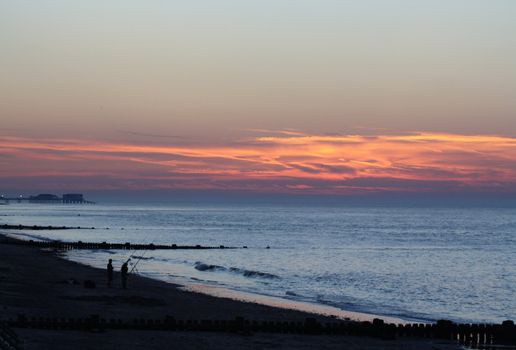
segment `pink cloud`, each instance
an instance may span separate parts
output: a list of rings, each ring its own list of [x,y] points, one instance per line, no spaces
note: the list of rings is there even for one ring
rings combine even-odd
[[[396,191],[448,192],[453,191],[516,191],[516,138],[488,135],[468,135],[425,133],[394,135],[309,135],[298,132],[276,132],[269,136],[261,136],[228,144],[210,145],[187,145],[175,144],[163,145],[118,143],[99,140],[33,139],[0,137],[0,177],[6,189],[26,186],[32,181],[31,187],[67,185],[70,189],[111,187],[123,189],[138,188],[218,189],[233,190],[327,193],[342,193]]]

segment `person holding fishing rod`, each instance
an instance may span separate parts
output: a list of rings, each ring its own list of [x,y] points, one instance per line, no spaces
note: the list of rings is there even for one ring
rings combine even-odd
[[[121,279],[122,287],[123,289],[127,289],[127,285],[128,267],[128,263],[131,259],[130,258],[122,265],[121,270]]]
[[[111,288],[113,277],[113,270],[112,259],[109,259],[107,266],[107,284],[109,288]]]
[[[121,269],[121,279],[122,287],[123,289],[127,289],[127,282],[128,274],[131,273],[135,272],[135,274],[138,270],[136,268],[138,264],[144,257],[148,250],[147,248],[144,252],[133,265],[132,269],[129,272],[128,265],[129,261],[131,261],[131,259],[136,251],[136,248],[133,252],[122,266]]]

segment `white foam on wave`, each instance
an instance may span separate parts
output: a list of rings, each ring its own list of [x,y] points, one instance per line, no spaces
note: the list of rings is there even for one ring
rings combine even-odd
[[[227,268],[223,266],[210,264],[206,264],[202,262],[197,261],[194,266],[196,270],[201,271],[206,271],[210,272],[219,271],[223,271],[235,273],[241,275],[245,277],[254,278],[277,279],[281,278],[276,275],[270,273],[252,270],[245,269],[236,267],[231,267]]]

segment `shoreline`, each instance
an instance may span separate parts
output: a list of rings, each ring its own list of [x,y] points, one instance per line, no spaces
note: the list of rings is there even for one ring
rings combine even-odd
[[[181,285],[166,282],[139,275],[129,275],[129,288],[125,290],[120,287],[120,272],[114,271],[113,288],[106,287],[106,274],[104,270],[67,259],[58,255],[52,250],[43,250],[36,248],[5,244],[0,244],[1,256],[13,258],[17,263],[17,268],[25,270],[26,274],[20,272],[16,284],[24,284],[28,286],[35,284],[44,286],[40,295],[34,293],[34,297],[56,297],[60,299],[82,295],[97,295],[101,293],[108,296],[129,296],[133,294],[141,294],[150,299],[158,302],[165,293],[176,298],[173,314],[187,318],[190,314],[187,306],[186,302],[206,303],[204,310],[200,316],[211,318],[222,313],[217,306],[224,306],[224,314],[232,314],[236,316],[237,311],[244,313],[248,312],[258,317],[272,316],[272,318],[289,316],[296,320],[315,315],[293,310],[275,308],[253,303],[249,303],[192,292],[181,290]],[[92,289],[83,288],[82,283],[85,280],[95,281],[96,287]],[[107,313],[114,311],[124,314],[125,310],[114,307],[114,310],[104,309]],[[5,316],[14,317],[18,314],[14,310],[5,312]],[[43,293],[47,290],[61,292],[56,295],[50,295]],[[97,309],[86,308],[85,317]],[[4,271],[11,271],[13,267],[0,267]],[[161,314],[166,315],[165,311],[172,311],[162,307]],[[0,232],[0,240],[5,239],[5,235]],[[37,310],[49,310],[38,306]],[[321,315],[316,315],[323,319],[330,319]],[[56,311],[60,310],[56,302]],[[145,314],[145,310],[137,310]],[[19,309],[17,303],[15,309]],[[23,279],[22,275],[28,277]],[[182,305],[176,302],[181,301]]]
[[[138,274],[143,277],[177,286],[180,289],[189,292],[197,293],[236,301],[245,302],[278,308],[303,312],[336,319],[362,322],[367,321],[372,322],[375,318],[383,319],[386,323],[405,324],[415,323],[429,324],[436,321],[423,320],[415,318],[403,318],[387,315],[369,313],[356,310],[346,310],[331,305],[309,301],[286,298],[279,296],[264,294],[254,291],[249,291],[243,290],[229,286],[223,286],[211,284],[207,281],[197,279],[193,280],[186,276],[178,276],[163,278],[144,271]],[[65,260],[76,262],[94,268],[100,268],[89,263],[71,258],[64,257]]]
[[[119,274],[115,273],[114,288],[108,288],[105,284],[105,271],[57,257],[54,252],[14,245],[0,244],[0,305],[3,319],[15,318],[20,314],[37,317],[87,317],[95,313],[107,319],[113,318],[130,320],[137,318],[159,318],[171,315],[179,319],[233,319],[240,316],[250,320],[303,321],[308,317],[313,317],[321,321],[332,321],[336,319],[305,312],[216,297],[184,290],[177,285],[140,276],[130,276],[129,289],[125,290],[118,287]],[[182,332],[150,332],[136,332],[138,339],[147,339],[148,344],[155,344],[155,348],[160,348],[171,341],[182,344],[179,348],[226,348],[230,349],[247,348],[342,348],[343,344],[352,349],[383,349],[387,343],[392,348],[407,349],[457,349],[455,343],[434,339],[417,339],[409,338],[393,340],[388,343],[381,339],[349,336],[273,335],[256,333],[250,337],[234,334],[218,334],[193,332],[186,335]],[[66,349],[78,339],[84,339],[83,348],[107,349],[113,347],[104,347],[105,334],[98,335],[74,331],[56,330],[15,329],[28,346],[27,349],[43,349],[47,348]],[[143,345],[136,346],[134,331],[109,331],[108,333],[128,349],[141,349]],[[93,289],[84,288],[82,283],[85,279],[95,281],[97,287]],[[52,343],[55,335],[59,335],[63,348]],[[213,341],[219,341],[216,347]],[[1,234],[0,239],[6,239]],[[157,335],[160,340],[156,342]]]
[[[433,322],[426,320],[422,320],[415,317],[406,319],[388,315],[376,314],[354,310],[346,310],[334,306],[321,303],[291,299],[248,291],[239,290],[235,288],[211,285],[207,283],[197,282],[189,282],[186,277],[181,277],[169,279],[162,279],[151,276],[141,272],[139,276],[153,280],[163,282],[185,291],[207,295],[214,297],[249,303],[302,312],[329,318],[356,321],[367,321],[372,322],[375,318],[383,319],[386,323],[407,324],[416,322],[425,324]],[[11,239],[24,241],[25,240],[14,237],[19,235],[34,238],[33,236],[22,233],[0,232],[0,235]],[[100,269],[99,267],[71,258],[65,255],[58,257],[67,261],[73,262],[96,269]]]
[[[328,305],[295,300],[249,292],[235,290],[228,288],[212,286],[200,284],[191,284],[180,287],[180,288],[186,291],[205,294],[222,298],[228,298],[236,301],[249,302],[283,309],[299,311],[330,318],[350,321],[365,322],[363,321],[371,322],[375,319],[383,319],[386,323],[403,324],[409,324],[415,322],[399,318],[375,314],[371,314],[357,311],[345,310]],[[431,322],[416,321],[419,323],[426,324]]]

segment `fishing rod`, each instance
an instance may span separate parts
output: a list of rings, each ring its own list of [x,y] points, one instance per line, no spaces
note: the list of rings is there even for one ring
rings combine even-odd
[[[125,263],[128,264],[131,259],[134,255],[138,249],[136,248],[134,248],[131,254],[131,251]],[[147,241],[150,235],[148,232],[144,240],[144,242]],[[145,253],[148,250],[145,250],[144,255]],[[137,262],[139,262],[140,259],[139,258]],[[133,269],[130,271],[132,272],[134,268],[133,266]],[[152,241],[151,243],[153,243]]]
[[[144,257],[148,250],[149,249],[145,250],[141,256],[139,256],[138,260],[134,263],[130,271],[128,272],[131,273],[136,269],[136,268],[138,264]]]
[[[143,259],[147,252],[148,252],[149,248],[146,248],[142,254],[138,257],[138,259],[133,265],[129,273],[133,273],[135,270],[140,261]],[[154,240],[151,241],[149,245],[147,238],[149,238],[150,234],[148,234],[147,233],[146,238],[147,239],[143,240],[148,242],[144,245],[148,247],[154,243]],[[136,248],[133,253],[132,253],[127,261],[127,263],[130,261],[136,251]]]

